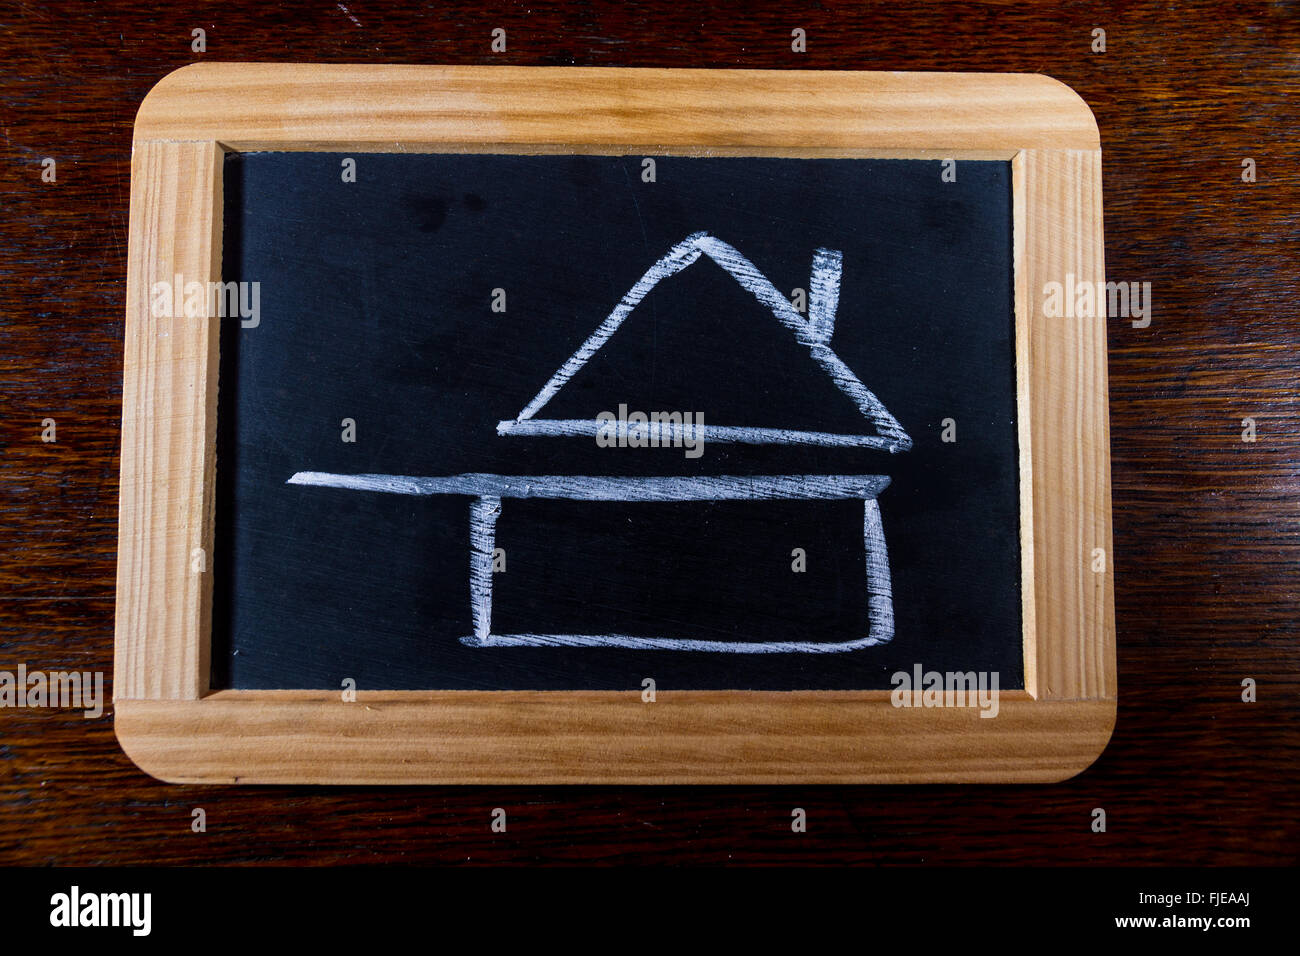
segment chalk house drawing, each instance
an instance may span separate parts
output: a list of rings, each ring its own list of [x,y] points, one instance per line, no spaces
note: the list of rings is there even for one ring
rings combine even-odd
[[[840,653],[882,644],[892,639],[894,627],[890,569],[877,498],[891,480],[885,475],[808,475],[673,477],[513,476],[477,473],[448,476],[301,472],[288,479],[289,484],[411,495],[454,495],[471,497],[469,590],[474,633],[459,640],[473,647],[596,647],[734,653]],[[867,635],[848,641],[722,641],[614,634],[492,634],[493,560],[496,527],[506,498],[562,499],[613,502],[671,502],[741,500],[861,500],[869,619]],[[817,248],[813,258],[806,319],[738,249],[704,232],[694,233],[674,246],[644,273],[597,329],[558,370],[515,418],[497,423],[499,436],[595,437],[601,424],[597,419],[560,420],[535,417],[612,336],[653,287],[706,255],[771,312],[874,428],[875,434],[844,434],[785,429],[651,422],[627,426],[640,435],[663,442],[686,440],[717,442],[865,447],[897,453],[911,448],[910,435],[831,349],[842,270],[841,251]]]

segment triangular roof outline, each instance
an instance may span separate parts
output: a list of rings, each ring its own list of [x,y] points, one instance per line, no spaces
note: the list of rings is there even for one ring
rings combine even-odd
[[[497,429],[499,435],[567,437],[596,435],[600,424],[596,419],[559,420],[534,417],[611,338],[632,311],[660,281],[679,272],[705,255],[733,277],[791,331],[836,386],[874,426],[878,435],[853,435],[799,430],[703,425],[650,424],[649,429],[684,429],[701,440],[762,444],[803,444],[877,448],[895,452],[910,450],[913,441],[901,425],[830,347],[838,301],[842,256],[840,251],[819,248],[815,251],[809,291],[809,315],[806,320],[759,269],[735,247],[701,230],[679,242],[644,273],[595,331],[552,376],[515,419],[499,421]]]

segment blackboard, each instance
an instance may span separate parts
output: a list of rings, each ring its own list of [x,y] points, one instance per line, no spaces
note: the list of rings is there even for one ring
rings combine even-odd
[[[1010,162],[961,160],[954,182],[938,160],[654,156],[652,182],[643,156],[244,152],[224,158],[223,280],[259,284],[257,323],[221,320],[211,683],[214,688],[337,688],[348,678],[364,689],[637,689],[648,676],[662,689],[887,689],[895,671],[997,671],[1003,690],[1024,687]],[[706,436],[698,458],[685,447],[601,447],[593,436],[509,427],[545,397],[528,422],[590,422],[603,412],[702,412]],[[303,474],[405,476],[357,488],[290,480]],[[889,633],[881,632],[880,569],[869,566],[887,553]],[[798,327],[755,276],[788,299],[805,290]],[[851,651],[815,650],[868,637],[888,637]],[[871,501],[885,548],[872,548]],[[490,590],[490,628],[481,620],[484,588]],[[499,547],[505,572],[484,568]],[[816,436],[861,438],[856,446]]]

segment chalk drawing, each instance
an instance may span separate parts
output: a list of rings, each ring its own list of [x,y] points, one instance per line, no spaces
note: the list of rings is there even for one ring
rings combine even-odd
[[[612,477],[581,475],[512,476],[480,473],[440,476],[300,472],[287,479],[289,484],[359,491],[422,496],[450,495],[470,497],[470,607],[474,633],[459,638],[466,645],[484,648],[531,647],[593,647],[754,654],[787,653],[815,654],[851,651],[887,643],[894,633],[891,575],[877,497],[891,482],[885,475],[791,475]],[[869,622],[867,636],[847,641],[720,641],[614,634],[492,634],[493,570],[496,527],[507,498],[559,499],[637,503],[642,502],[814,500],[863,500],[863,530]],[[690,235],[649,268],[592,335],[579,347],[514,419],[498,422],[498,435],[554,437],[595,436],[599,420],[546,420],[533,417],[598,351],[657,283],[706,256],[724,269],[780,321],[875,428],[877,435],[853,435],[785,429],[647,423],[647,434],[672,439],[679,431],[695,439],[754,444],[799,444],[875,448],[893,453],[908,450],[912,443],[906,431],[831,349],[843,262],[840,251],[819,248],[814,252],[807,319],[800,315],[768,279],[734,247],[701,231]]]
[[[722,500],[836,500],[873,498],[889,485],[889,477],[877,475],[821,475],[666,477],[528,476],[509,476],[490,474],[468,474],[446,477],[425,477],[381,474],[371,475],[298,472],[286,483],[413,495],[465,495],[492,499],[525,498],[641,502],[705,501]]]
[[[808,654],[839,653],[871,647],[888,642],[893,637],[893,613],[888,564],[877,502],[871,498],[864,500],[864,546],[866,550],[866,586],[869,597],[870,628],[867,636],[853,640],[836,642],[800,641],[723,641],[607,634],[490,634],[492,595],[490,573],[495,517],[500,511],[499,500],[494,514],[486,518],[477,498],[471,506],[471,537],[473,542],[475,567],[481,566],[480,548],[485,544],[489,571],[487,589],[471,586],[471,601],[476,634],[460,638],[462,643],[477,647],[521,647],[525,646],[610,647],[634,649],[686,651],[718,653],[797,653]]]
[[[570,356],[515,419],[498,422],[497,430],[500,435],[565,436],[596,434],[585,430],[585,424],[572,421],[536,422],[533,418],[615,333],[638,304],[661,281],[692,264],[704,255],[716,262],[790,330],[841,391],[877,429],[876,436],[853,436],[780,429],[704,426],[703,440],[760,444],[787,443],[879,448],[893,452],[907,451],[913,445],[908,434],[871,391],[867,388],[828,345],[834,328],[843,256],[837,250],[819,249],[815,251],[810,286],[810,316],[806,320],[754,264],[732,246],[704,232],[696,232],[674,246],[640,278],[590,337]]]

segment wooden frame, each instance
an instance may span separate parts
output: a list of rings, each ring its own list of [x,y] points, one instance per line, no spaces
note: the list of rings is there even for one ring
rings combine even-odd
[[[135,124],[130,211],[114,695],[116,732],[125,751],[145,771],[167,781],[217,783],[778,783],[1058,781],[1082,771],[1101,753],[1114,727],[1116,694],[1105,319],[1046,317],[1041,292],[1048,281],[1103,281],[1100,136],[1089,108],[1068,86],[1038,75],[568,68],[198,64],[170,74],[146,96]],[[148,290],[178,273],[204,282],[221,278],[222,154],[229,150],[442,151],[486,148],[490,151],[1003,158],[1012,161],[1022,528],[1025,691],[1002,693],[996,719],[980,719],[978,708],[894,708],[887,692],[660,691],[652,706],[636,692],[359,692],[357,703],[344,703],[338,691],[210,691],[208,677],[212,574],[204,570],[213,545],[218,322],[154,318]],[[1094,572],[1094,549],[1101,549],[1106,570]]]

